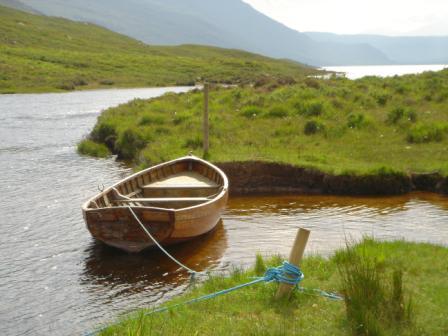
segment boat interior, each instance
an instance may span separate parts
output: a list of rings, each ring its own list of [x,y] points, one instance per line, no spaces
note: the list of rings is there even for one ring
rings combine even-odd
[[[139,174],[134,175],[109,189],[90,202],[89,208],[104,208],[122,206],[145,207],[152,207],[172,209],[179,209],[201,204],[209,201],[216,197],[222,190],[224,181],[220,173],[211,167],[198,160],[186,160],[177,161],[146,170]]]

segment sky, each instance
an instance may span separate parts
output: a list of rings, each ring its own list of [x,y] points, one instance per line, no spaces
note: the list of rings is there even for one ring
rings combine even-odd
[[[360,34],[364,33],[396,36],[397,35],[448,35],[448,0],[243,0],[261,12],[294,29],[301,31],[309,31],[330,32],[342,34]]]

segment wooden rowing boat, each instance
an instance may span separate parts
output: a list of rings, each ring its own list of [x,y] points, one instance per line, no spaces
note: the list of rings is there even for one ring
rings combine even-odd
[[[131,252],[137,252],[155,245],[138,222],[138,219],[157,241],[163,245],[173,244],[195,238],[212,230],[220,220],[221,213],[227,203],[228,193],[228,180],[226,176],[220,169],[206,161],[193,156],[187,156],[152,167],[137,173],[106,189],[85,203],[82,208],[86,225],[93,237],[109,245]],[[132,215],[133,211],[137,218]]]

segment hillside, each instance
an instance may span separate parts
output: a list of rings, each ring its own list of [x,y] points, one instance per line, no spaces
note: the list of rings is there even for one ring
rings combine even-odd
[[[438,171],[448,176],[448,116],[447,111],[448,93],[448,69],[440,72],[382,79],[373,77],[353,81],[341,78],[322,80],[307,79],[295,85],[275,88],[255,87],[217,89],[211,92],[210,110],[211,122],[209,159],[215,162],[258,161],[284,163],[302,167],[311,167],[333,174],[364,174],[393,171],[422,173]],[[181,95],[170,95],[147,101],[139,100],[105,111],[98,120],[89,140],[85,142],[81,152],[89,153],[88,145],[95,149],[94,141],[106,146],[122,158],[134,160],[135,164],[145,166],[181,156],[192,150],[198,155],[202,155],[201,117],[202,101],[202,92],[192,92]]]
[[[0,5],[1,5],[15,9],[24,11],[35,14],[39,14],[40,13],[31,7],[21,2],[19,1],[21,0],[0,0]]]
[[[340,35],[328,33],[310,32],[305,34],[314,40],[324,43],[342,43],[348,45],[355,45],[361,43],[365,43],[380,51],[396,64],[448,64],[448,36],[411,36],[395,37],[376,35]]]
[[[246,50],[272,57],[292,59],[306,64],[317,65],[388,64],[392,62],[380,51],[365,43],[347,45],[339,43],[316,42],[304,34],[289,28],[257,11],[241,0],[130,0],[125,2],[116,0],[74,0],[70,1],[60,0],[15,0],[47,15],[63,17],[78,21],[91,22],[150,44],[167,45],[190,44],[199,44]]]
[[[256,81],[262,78],[287,79],[298,79],[317,70],[290,61],[273,59],[241,51],[210,47],[187,45],[175,47],[161,47],[149,46],[125,36],[117,34],[92,24],[74,22],[64,19],[33,15],[0,6],[0,92],[26,92],[67,90],[91,88],[106,86],[126,87],[149,86],[190,85],[201,78],[214,82],[236,83]]]

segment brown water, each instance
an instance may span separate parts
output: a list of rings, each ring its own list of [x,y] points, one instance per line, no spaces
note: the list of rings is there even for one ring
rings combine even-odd
[[[81,203],[97,191],[97,185],[108,185],[130,173],[129,169],[111,160],[97,160],[76,155],[75,145],[92,127],[100,110],[136,97],[149,97],[164,93],[166,89],[147,89],[143,90],[121,90],[32,95],[0,95],[0,227],[0,335],[79,335],[113,319],[119,315],[141,307],[157,304],[183,291],[188,285],[188,276],[158,251],[148,251],[140,255],[129,255],[96,243],[85,228],[80,209]],[[448,198],[433,194],[417,193],[401,197],[361,198],[318,196],[302,196],[231,198],[222,222],[215,231],[196,241],[170,248],[171,252],[184,263],[197,270],[228,270],[233,266],[246,266],[251,264],[257,251],[263,254],[288,253],[298,226],[310,228],[312,232],[307,252],[328,255],[336,248],[343,245],[346,237],[355,239],[367,234],[382,239],[402,238],[415,241],[426,241],[444,245],[448,245]]]

